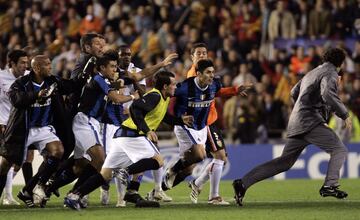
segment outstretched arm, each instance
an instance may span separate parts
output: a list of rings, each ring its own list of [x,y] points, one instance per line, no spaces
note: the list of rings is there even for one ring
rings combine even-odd
[[[247,94],[246,92],[253,87],[253,84],[244,84],[244,85],[229,87],[224,87],[219,90],[216,94],[216,97],[228,97],[240,95],[243,96],[247,96]]]
[[[139,81],[150,76],[154,74],[163,67],[165,67],[171,64],[178,56],[178,55],[179,54],[173,53],[168,56],[161,62],[154,65],[146,68],[139,72],[133,73],[129,73],[129,76],[136,81]]]

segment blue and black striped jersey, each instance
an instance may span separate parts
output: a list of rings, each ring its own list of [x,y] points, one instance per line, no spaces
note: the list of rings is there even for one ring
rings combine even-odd
[[[31,105],[30,114],[29,122],[30,121],[29,127],[42,127],[51,124],[52,120],[51,100],[50,96],[44,100],[38,101],[37,99],[37,101]],[[45,81],[40,85],[34,82],[32,82],[34,92],[37,92],[48,87],[47,83]]]
[[[113,89],[110,84],[109,80],[99,73],[99,74],[96,75],[85,85],[83,93],[80,99],[79,107],[79,111],[82,112],[90,117],[92,117],[100,121],[101,121],[103,116],[106,104],[107,96],[110,90],[114,90]]]
[[[213,102],[216,94],[222,86],[219,78],[214,78],[213,83],[202,90],[195,81],[195,77],[191,77],[182,82],[177,85],[175,92],[176,101],[174,109],[175,109],[175,114],[178,118],[185,114],[194,116],[194,121],[193,128],[196,130],[200,130],[206,126],[211,103]]]

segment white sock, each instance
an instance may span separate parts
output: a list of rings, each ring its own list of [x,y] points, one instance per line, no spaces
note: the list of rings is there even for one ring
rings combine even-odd
[[[114,180],[117,190],[118,198],[123,199],[125,195],[126,191],[126,189],[125,185],[121,184],[120,180],[118,178],[114,178]]]
[[[162,189],[162,182],[164,171],[163,167],[158,168],[160,169],[154,170],[152,172],[155,186],[154,186],[156,191],[161,191]]]
[[[213,165],[211,170],[210,171],[210,188],[209,199],[220,196],[219,195],[219,186],[222,174],[223,167],[224,165],[224,161],[222,160],[217,159],[213,159]]]
[[[5,197],[8,198],[12,198],[12,185],[13,181],[14,173],[16,174],[16,172],[14,172],[14,168],[12,167],[11,167],[8,172],[7,177],[5,188]]]
[[[204,168],[206,169],[203,169],[199,177],[194,181],[195,185],[201,189],[205,183],[209,180],[209,173],[212,166],[213,162],[211,162]]]

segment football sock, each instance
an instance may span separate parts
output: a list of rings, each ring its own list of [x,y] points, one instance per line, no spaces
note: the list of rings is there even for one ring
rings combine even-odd
[[[7,177],[6,173],[5,175],[0,175],[0,198],[1,196],[6,183]]]
[[[44,168],[42,172],[40,172],[39,179],[39,184],[45,185],[46,183],[54,172],[56,171],[61,160],[55,157],[51,156],[50,157],[49,156],[45,162],[44,160],[45,164]]]
[[[154,187],[156,191],[160,191],[161,189],[161,185],[164,171],[163,167],[158,168],[160,169],[154,170],[152,171],[153,175],[154,181],[155,186]]]
[[[159,164],[158,161],[152,158],[145,158],[147,159],[142,159],[139,161],[131,165],[126,168],[129,174],[131,175],[144,172],[144,171],[149,170],[155,170],[159,168]]]
[[[222,160],[217,159],[213,159],[212,166],[210,170],[210,188],[209,199],[214,198],[219,196],[219,186],[221,178],[223,168],[224,164],[224,161]]]
[[[128,185],[127,188],[128,191],[132,191],[132,192],[136,191],[137,192],[139,191],[140,183],[141,182],[131,180]]]
[[[194,181],[195,185],[199,187],[201,189],[204,184],[209,180],[209,173],[213,165],[213,162],[210,162],[206,167],[201,173],[199,177]]]
[[[84,168],[79,177],[76,183],[74,184],[73,189],[74,190],[76,189],[83,184],[84,184],[87,179],[92,176],[98,173],[98,172],[91,164],[87,164]]]
[[[7,177],[5,188],[5,196],[8,198],[12,198],[12,187],[13,179],[16,173],[17,172],[15,172],[13,167],[11,167],[8,172]]]
[[[88,178],[86,182],[73,191],[73,193],[77,194],[81,197],[82,197],[90,193],[100,186],[105,184],[107,183],[103,177],[100,173],[96,173],[98,174],[95,174],[89,178]]]
[[[25,162],[24,164],[23,162],[22,169],[23,175],[25,183],[26,185],[32,177],[33,176],[33,172],[32,163],[30,162]]]
[[[57,175],[54,181],[49,187],[47,190],[48,192],[52,192],[68,184],[69,184],[74,181],[77,177],[74,173],[72,167],[70,167],[67,169],[62,171],[60,175]]]
[[[179,159],[176,163],[171,169],[173,172],[178,173],[182,170],[191,165],[190,163],[185,160],[181,159]]]

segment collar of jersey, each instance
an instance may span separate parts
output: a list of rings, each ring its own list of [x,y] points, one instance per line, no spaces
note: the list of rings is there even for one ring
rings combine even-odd
[[[198,83],[198,79],[197,81],[198,77],[194,77],[194,80],[195,84],[200,90],[204,91],[208,88],[208,84],[205,88],[201,88]]]

